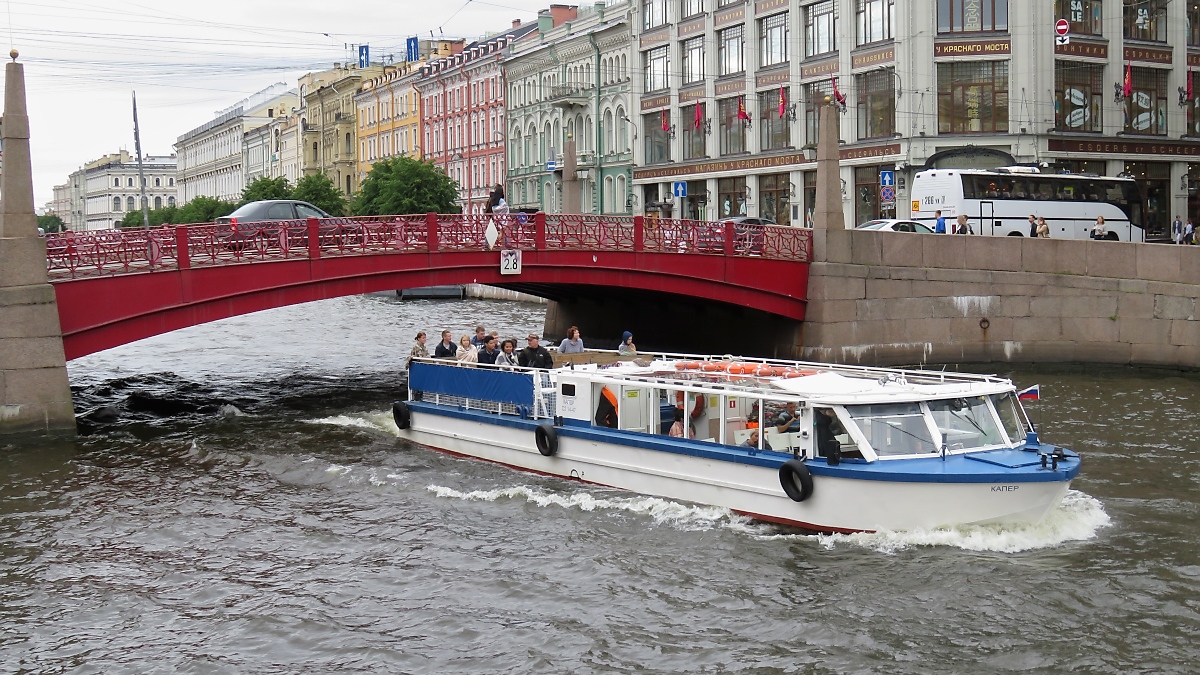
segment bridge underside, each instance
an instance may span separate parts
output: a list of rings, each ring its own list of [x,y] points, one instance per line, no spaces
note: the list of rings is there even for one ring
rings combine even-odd
[[[622,330],[630,330],[640,337],[639,347],[765,354],[778,352],[780,345],[795,345],[798,322],[804,319],[808,263],[716,256],[621,252],[525,251],[519,277],[499,274],[499,252],[452,252],[417,255],[385,255],[302,259],[80,279],[55,285],[68,360],[173,330],[271,308],[362,293],[437,285],[480,283],[512,288],[555,300],[547,321],[549,335],[574,322],[588,335],[613,336],[613,347]]]

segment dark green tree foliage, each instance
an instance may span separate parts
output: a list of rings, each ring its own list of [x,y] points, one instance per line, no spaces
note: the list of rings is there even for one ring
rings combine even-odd
[[[241,204],[245,204],[250,202],[264,200],[292,199],[292,189],[288,182],[286,177],[281,176],[276,178],[259,177],[250,182],[243,190]]]
[[[320,173],[299,178],[290,198],[307,202],[328,213],[332,216],[343,216],[347,214],[347,200],[328,176]]]
[[[44,233],[53,233],[62,231],[64,224],[63,220],[57,214],[48,214],[37,217],[37,225]]]
[[[375,162],[364,180],[353,206],[355,215],[391,215],[433,212],[442,213],[456,213],[460,210],[455,201],[458,196],[458,184],[430,162],[425,162],[409,157],[402,156]]]
[[[232,202],[228,202],[205,196],[195,198],[177,209],[174,222],[181,224],[213,222],[218,217],[227,215],[236,209],[237,205]]]
[[[178,216],[179,209],[174,206],[169,206],[164,208],[151,210],[149,212],[149,221],[151,227],[157,227],[166,224],[180,223]],[[141,210],[136,210],[127,213],[118,225],[119,228],[135,228],[143,226],[143,220]]]

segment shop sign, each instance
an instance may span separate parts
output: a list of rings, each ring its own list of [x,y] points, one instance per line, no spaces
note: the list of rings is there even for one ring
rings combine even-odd
[[[739,76],[735,79],[722,82],[718,81],[715,85],[714,90],[714,96],[720,96],[733,93],[738,93],[744,91],[745,87],[745,82],[744,78]]]
[[[1172,64],[1172,50],[1166,49],[1158,49],[1146,47],[1137,47],[1125,46],[1123,52],[1125,61],[1136,61],[1149,63]]]
[[[739,160],[716,161],[699,164],[647,169],[634,170],[634,180],[661,178],[679,175],[687,175],[723,172],[741,172],[758,169],[779,167],[807,163],[803,153],[771,156]]]
[[[715,28],[720,28],[744,20],[746,16],[746,8],[744,4],[737,7],[731,8],[715,13],[713,23]]]
[[[704,98],[705,96],[705,87],[703,85],[689,89],[680,90],[678,95],[679,103],[685,103]]]
[[[838,73],[839,69],[839,60],[836,53],[831,57],[815,62],[801,65],[801,80],[822,76],[828,76]]]
[[[639,40],[640,48],[644,49],[664,43],[668,42],[670,38],[669,27],[665,27],[654,31],[641,35]]]
[[[677,31],[678,37],[686,37],[697,34],[703,33],[705,28],[705,21],[703,17],[698,19],[692,20],[679,24]]]
[[[851,68],[855,69],[889,63],[895,60],[895,46],[888,46],[883,48],[857,53],[852,53],[851,58]]]
[[[645,97],[641,100],[641,108],[643,111],[651,109],[664,107],[670,104],[670,94],[662,94],[653,96]]]
[[[1005,55],[1010,54],[1010,41],[1006,39],[1000,40],[976,41],[950,41],[934,42],[934,57]]]
[[[1060,45],[1056,45],[1055,50],[1055,55],[1085,57],[1090,58],[1107,59],[1108,55],[1107,43],[1082,42],[1077,38],[1068,44]]]
[[[1048,150],[1052,152],[1118,154],[1160,155],[1169,156],[1200,156],[1200,142],[1187,143],[1106,141],[1052,139],[1048,140]]]
[[[897,155],[901,154],[901,148],[900,144],[889,144],[885,145],[851,148],[842,148],[840,151],[840,160],[848,160],[883,157]]]

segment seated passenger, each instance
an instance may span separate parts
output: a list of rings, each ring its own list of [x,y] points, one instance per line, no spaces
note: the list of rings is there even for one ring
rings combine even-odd
[[[670,429],[669,434],[672,437],[681,438],[685,435],[683,419],[684,419],[684,414],[683,410],[679,408],[674,408],[674,422]]]
[[[778,415],[774,421],[776,428],[779,433],[784,433],[797,432],[801,430],[802,424],[796,413],[797,404],[793,401],[790,401],[785,404],[784,410]]]
[[[606,385],[601,390],[600,402],[598,404],[594,421],[597,426],[605,427],[614,429],[618,428],[618,399]]]
[[[741,443],[741,447],[753,448],[757,449],[759,444],[760,435],[758,430],[754,429],[746,440]],[[771,450],[772,448],[769,441],[764,439],[762,449]]]

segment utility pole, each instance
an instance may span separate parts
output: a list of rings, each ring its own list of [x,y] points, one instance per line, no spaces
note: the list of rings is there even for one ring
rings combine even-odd
[[[147,189],[143,166],[141,145],[140,144],[140,132],[138,122],[136,99],[136,92],[132,91],[132,104],[135,140],[135,148],[137,156],[138,170],[140,183],[141,207],[143,218],[143,228],[149,229]]]

